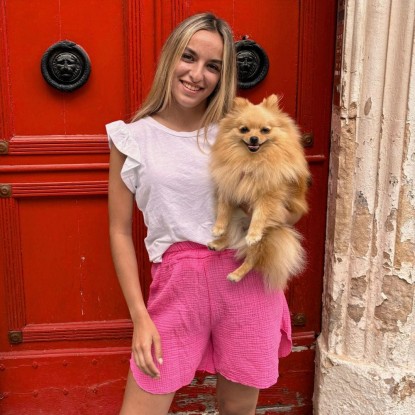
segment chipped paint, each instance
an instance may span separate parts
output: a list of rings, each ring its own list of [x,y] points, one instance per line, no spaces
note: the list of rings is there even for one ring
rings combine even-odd
[[[288,414],[292,411],[293,407],[293,405],[271,405],[273,406],[259,407],[256,410],[256,415],[265,415],[273,413],[288,413]]]
[[[396,247],[395,266],[398,268],[402,268],[405,263],[410,265],[415,263],[415,221],[414,182],[411,186],[405,184],[402,186],[400,194],[400,204],[398,217],[398,221],[401,225],[398,230],[398,239]],[[415,276],[412,274],[412,281],[415,281]]]
[[[372,101],[370,97],[369,98],[366,102],[364,108],[364,112],[365,116],[369,115],[370,112],[372,107]]]
[[[315,345],[314,343],[308,346],[302,346],[304,345],[298,346],[293,346],[292,349],[292,353],[306,351],[311,350],[315,350]]]
[[[363,297],[366,292],[368,284],[366,279],[366,275],[362,275],[357,278],[352,278],[350,286],[350,295],[359,299],[363,299]]]
[[[393,232],[395,230],[395,226],[397,215],[397,209],[393,208],[389,213],[385,222],[385,231],[389,232]]]
[[[402,401],[406,399],[415,395],[415,376],[404,376],[401,380],[392,387],[391,386],[390,395],[398,400]]]
[[[351,233],[350,224],[350,219],[352,216],[352,205],[350,202],[353,196],[353,183],[352,178],[355,166],[354,163],[356,150],[355,135],[355,119],[342,127],[340,143],[342,150],[339,156],[339,162],[337,176],[337,187],[343,190],[336,195],[336,208],[334,244],[334,249],[337,255],[343,255],[347,254],[349,247]]]
[[[354,305],[349,304],[347,310],[348,316],[357,323],[361,320],[364,314],[365,308],[365,307]]]
[[[385,276],[382,286],[382,293],[385,296],[380,305],[376,306],[374,315],[381,325],[379,330],[386,331],[398,332],[399,328],[398,321],[405,323],[413,310],[414,286],[401,279],[395,275]]]
[[[358,191],[355,198],[354,209],[354,215],[352,235],[351,241],[353,250],[356,255],[361,257],[366,256],[371,245],[372,234],[371,227],[372,229],[373,216],[369,210],[367,199],[362,191]]]

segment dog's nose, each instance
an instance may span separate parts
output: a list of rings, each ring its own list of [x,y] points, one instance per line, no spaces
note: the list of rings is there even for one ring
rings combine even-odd
[[[251,136],[250,139],[250,144],[253,145],[257,145],[259,142],[259,140],[257,136]]]

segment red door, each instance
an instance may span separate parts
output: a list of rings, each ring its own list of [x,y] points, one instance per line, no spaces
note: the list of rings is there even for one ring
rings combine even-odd
[[[104,124],[117,119],[128,120],[150,87],[159,49],[173,26],[185,17],[196,12],[210,10],[230,21],[237,41],[245,36],[257,42],[268,53],[269,73],[257,86],[240,93],[257,102],[270,93],[283,94],[283,108],[297,119],[309,144],[307,154],[313,176],[310,198],[311,212],[298,226],[304,235],[309,259],[306,272],[292,283],[287,293],[294,324],[294,353],[281,361],[281,376],[278,385],[260,394],[261,413],[310,414],[313,388],[315,338],[320,329],[322,284],[335,18],[335,2],[328,0],[265,0],[255,6],[251,0],[210,0],[165,2],[141,0],[0,0],[0,332],[0,414],[116,414],[120,406],[127,371],[131,330],[127,310],[113,270],[108,244],[107,201],[108,150]],[[201,413],[214,407],[212,377],[198,373],[193,383],[179,392],[174,403],[173,412]],[[58,84],[77,88],[70,92],[57,89],[46,82],[40,71],[42,58],[50,46],[67,39],[82,48],[74,56],[66,50],[44,57],[51,62],[49,69],[52,79],[58,73]],[[150,282],[149,267],[142,241],[145,230],[137,213],[135,236],[141,274],[146,296]],[[91,71],[85,85],[76,85],[82,69],[89,66],[82,49],[89,59]]]

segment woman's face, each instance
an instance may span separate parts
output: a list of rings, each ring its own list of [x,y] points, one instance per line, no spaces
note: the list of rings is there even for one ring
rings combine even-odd
[[[222,38],[218,33],[205,30],[200,30],[193,35],[183,53],[173,72],[172,85],[172,90],[173,102],[180,107],[184,109],[205,109],[207,104],[207,100],[214,90],[219,81],[222,66],[223,44]]]

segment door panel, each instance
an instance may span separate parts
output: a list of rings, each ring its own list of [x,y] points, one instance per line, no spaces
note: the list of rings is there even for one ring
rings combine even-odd
[[[118,283],[107,270],[111,268],[110,257],[101,258],[102,253],[108,253],[108,239],[96,237],[107,227],[106,212],[106,194],[99,196],[77,196],[61,198],[42,197],[22,198],[18,206],[19,208],[22,262],[25,287],[26,321],[29,324],[108,320],[125,317],[125,306],[120,297]],[[46,308],[38,306],[39,299],[48,304]],[[79,274],[77,280],[72,277]],[[107,191],[103,185],[102,192]],[[47,226],[44,225],[47,217]]]
[[[10,92],[13,104],[12,113],[15,136],[69,135],[102,134],[104,123],[114,115],[125,116],[126,100],[126,87],[124,69],[124,37],[122,1],[100,0],[83,2],[79,1],[35,0],[28,2],[24,0],[5,1],[8,62],[10,81]],[[89,81],[78,91],[73,94],[66,94],[49,87],[40,76],[40,63],[45,50],[57,42],[66,38],[82,46],[90,57],[92,69]]]
[[[103,125],[117,119],[129,120],[150,87],[161,47],[173,27],[184,18],[196,12],[210,10],[229,21],[234,30],[235,41],[247,37],[257,42],[268,54],[270,65],[267,77],[253,89],[241,90],[240,94],[256,102],[272,93],[281,94],[284,108],[315,141],[306,151],[313,177],[310,197],[311,213],[298,223],[308,254],[307,270],[291,283],[287,294],[294,325],[294,352],[280,362],[280,379],[277,385],[260,393],[260,413],[310,414],[313,389],[315,338],[320,329],[322,284],[334,37],[335,1],[266,0],[256,7],[249,1],[197,0],[193,1],[95,0],[0,0],[0,106],[0,412],[6,414],[116,414],[120,406],[127,372],[132,329],[127,310],[112,266],[108,238],[107,212],[108,146]],[[53,44],[66,38],[82,46],[91,60],[91,75],[84,87],[70,93],[58,91],[47,84],[40,73],[40,63],[43,53]],[[214,377],[198,372],[191,385],[179,391],[172,407],[173,412],[201,413],[214,408]],[[136,211],[134,232],[140,276],[146,299],[151,281],[150,266],[143,242],[146,231],[140,214]]]

